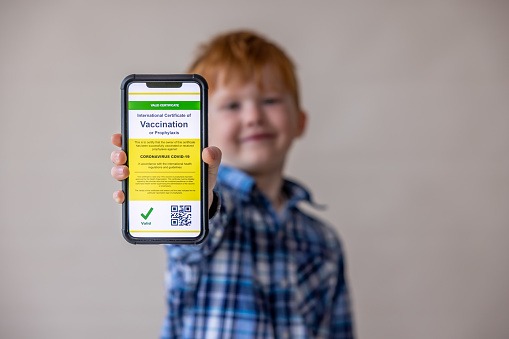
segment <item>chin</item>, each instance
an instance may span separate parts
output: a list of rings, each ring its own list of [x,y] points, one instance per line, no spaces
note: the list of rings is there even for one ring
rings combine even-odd
[[[259,175],[269,173],[274,173],[278,171],[282,171],[283,165],[285,161],[285,157],[273,150],[268,152],[253,149],[243,154],[227,154],[223,150],[223,159],[222,163],[225,165],[236,168],[251,175]]]
[[[252,175],[258,175],[277,172],[278,171],[282,171],[282,163],[274,162],[274,159],[270,159],[270,161],[268,161],[264,160],[259,160],[247,162],[242,163],[237,166],[240,170]]]

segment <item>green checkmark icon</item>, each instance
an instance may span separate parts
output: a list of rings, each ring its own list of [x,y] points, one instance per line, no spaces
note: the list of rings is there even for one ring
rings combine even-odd
[[[147,219],[152,212],[153,210],[152,206],[146,214],[141,213],[141,215],[146,221]]]

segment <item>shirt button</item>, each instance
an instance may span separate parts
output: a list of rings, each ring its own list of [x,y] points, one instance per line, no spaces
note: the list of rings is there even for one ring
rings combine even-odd
[[[289,338],[289,336],[288,331],[284,331],[283,333],[282,331],[282,338]]]
[[[287,287],[287,283],[286,279],[282,279],[280,282],[280,286],[283,288],[286,288]]]

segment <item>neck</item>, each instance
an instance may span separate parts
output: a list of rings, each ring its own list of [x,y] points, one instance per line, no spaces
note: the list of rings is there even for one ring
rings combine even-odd
[[[284,197],[282,192],[283,180],[281,172],[278,172],[277,175],[273,174],[265,173],[264,174],[252,175],[256,183],[258,189],[265,195],[275,208],[277,210],[281,209],[285,201]]]

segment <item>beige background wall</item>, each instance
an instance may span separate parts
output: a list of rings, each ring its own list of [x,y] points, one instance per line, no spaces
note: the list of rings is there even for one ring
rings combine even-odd
[[[357,331],[362,338],[437,338],[460,339],[509,338],[509,156],[509,3],[505,1],[152,1],[1,1],[0,6],[0,228],[0,338],[155,338],[165,311],[163,295],[164,250],[159,246],[131,246],[121,238],[121,208],[111,200],[112,191],[120,186],[110,176],[110,135],[120,130],[120,81],[129,73],[173,73],[184,71],[197,45],[215,33],[234,28],[252,28],[275,39],[296,59],[302,84],[303,103],[311,118],[307,136],[294,147],[287,173],[313,189],[317,201],[330,207],[324,212],[317,212],[337,228],[346,249]]]

